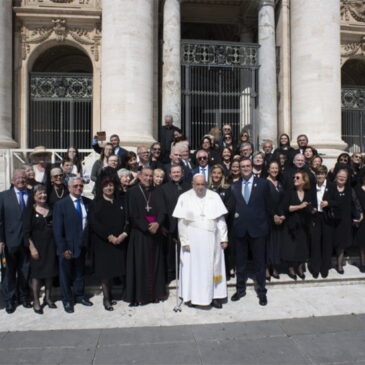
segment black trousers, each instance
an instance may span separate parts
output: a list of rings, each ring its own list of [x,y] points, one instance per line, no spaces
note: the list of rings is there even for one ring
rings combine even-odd
[[[266,269],[266,236],[257,238],[253,238],[247,235],[242,238],[235,238],[235,247],[236,269],[237,283],[236,285],[237,291],[241,293],[246,291],[246,284],[248,276],[247,268],[248,254],[250,248],[254,264],[255,275],[257,286],[257,294],[259,295],[266,294],[266,279],[265,275]]]
[[[331,267],[331,259],[333,251],[333,238],[334,230],[333,226],[325,221],[323,213],[318,212],[313,219],[313,226],[311,232],[311,238],[310,269],[313,275],[318,275],[319,273],[327,275]]]
[[[84,281],[85,259],[85,252],[86,251],[82,250],[79,257],[76,258],[66,259],[62,256],[59,256],[59,276],[60,286],[62,297],[63,303],[73,303],[73,297],[71,287],[72,285],[75,295],[76,301],[80,299],[84,298]]]
[[[29,254],[27,249],[21,244],[17,248],[10,250],[5,245],[5,251],[6,266],[5,275],[2,282],[2,288],[4,299],[6,303],[24,302],[29,300],[29,287],[28,283],[30,263],[29,262]]]

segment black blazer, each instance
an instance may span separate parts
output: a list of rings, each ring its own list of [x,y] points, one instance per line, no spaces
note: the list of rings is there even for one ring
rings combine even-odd
[[[268,181],[264,179],[254,177],[253,184],[248,204],[244,201],[242,194],[242,179],[232,184],[232,189],[235,199],[235,210],[232,227],[234,236],[238,238],[243,238],[247,233],[250,237],[255,238],[263,237],[267,235],[269,231],[269,198],[270,194]]]
[[[28,207],[32,204],[32,195],[30,190],[28,190],[28,199],[26,207],[23,212],[21,211],[15,191],[13,187],[8,190],[4,191],[0,194],[0,241],[5,243],[9,251],[16,250],[19,246],[23,244],[23,214],[27,207]]]
[[[89,229],[87,224],[84,230],[78,223],[79,217],[71,197],[71,195],[59,201],[54,205],[53,216],[53,226],[54,238],[57,249],[57,255],[62,255],[67,250],[71,250],[73,259],[79,257],[82,247],[88,246],[89,235],[88,233]],[[91,200],[83,196],[82,199],[87,213],[89,210]]]

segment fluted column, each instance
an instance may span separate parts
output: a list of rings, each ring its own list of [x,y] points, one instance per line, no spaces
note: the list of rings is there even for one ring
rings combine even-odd
[[[259,55],[259,62],[260,66],[259,73],[259,106],[258,110],[259,132],[259,136],[260,142],[267,139],[276,140],[277,136],[277,90],[276,67],[276,54],[275,31],[275,23],[274,0],[260,0],[258,19],[258,43],[260,44]]]
[[[343,149],[346,145],[341,139],[341,86],[340,63],[340,0],[327,0],[323,1],[313,0],[291,0],[291,54],[292,128],[292,137],[296,138],[297,134],[307,134],[309,138],[309,143],[320,149]]]
[[[12,0],[2,0],[0,3],[0,79],[0,148],[16,147],[16,143],[12,138],[12,36],[13,32],[12,25]]]
[[[162,92],[162,116],[168,115],[172,115],[174,120],[174,125],[181,127],[181,68],[180,51],[181,29],[180,0],[165,0],[163,16],[163,69]]]
[[[115,133],[119,134],[122,144],[132,146],[136,144],[150,143],[153,139],[153,84],[154,70],[153,66],[154,52],[158,45],[154,41],[154,18],[155,0],[103,0],[102,30],[103,28],[102,51],[102,103],[101,128],[106,131],[109,136]]]

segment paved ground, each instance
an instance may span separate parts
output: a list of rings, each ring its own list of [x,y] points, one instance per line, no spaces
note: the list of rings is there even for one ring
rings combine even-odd
[[[365,364],[365,315],[349,315],[313,318],[202,325],[109,329],[0,333],[0,364],[177,364]]]

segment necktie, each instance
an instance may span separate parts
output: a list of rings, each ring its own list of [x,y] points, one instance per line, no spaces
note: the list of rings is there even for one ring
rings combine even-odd
[[[244,191],[243,196],[246,203],[247,204],[248,204],[250,196],[249,188],[248,183],[249,185],[249,181],[244,181]]]
[[[82,219],[82,213],[81,202],[81,198],[78,198],[76,201],[76,210],[81,219]]]
[[[19,204],[21,211],[23,211],[25,207],[24,195],[27,193],[24,191],[19,191]]]
[[[205,170],[207,170],[205,168],[201,168],[201,173],[204,175],[205,179],[206,181],[207,179],[206,178],[206,174]]]

